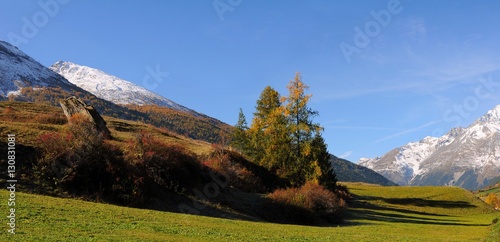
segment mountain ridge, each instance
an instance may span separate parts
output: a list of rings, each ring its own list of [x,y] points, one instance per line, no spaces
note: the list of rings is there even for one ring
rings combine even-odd
[[[334,155],[331,155],[330,161],[336,175],[337,179],[341,182],[360,182],[385,186],[396,186],[396,184],[385,177],[374,171],[366,167],[358,165],[352,162],[345,159],[340,158]]]
[[[435,185],[458,186],[472,190],[485,186],[493,179],[500,176],[500,105],[498,105],[477,119],[469,126],[465,128],[457,127],[440,137],[426,137],[417,142],[411,142],[401,147],[392,150],[380,157],[360,159],[358,164],[369,168],[383,175],[390,180],[400,185]]]
[[[201,114],[191,109],[176,103],[141,86],[98,69],[73,63],[66,61],[58,61],[49,68],[60,75],[64,77],[70,82],[91,93],[102,99],[112,102],[119,105],[155,105],[162,106],[189,113],[200,117]]]

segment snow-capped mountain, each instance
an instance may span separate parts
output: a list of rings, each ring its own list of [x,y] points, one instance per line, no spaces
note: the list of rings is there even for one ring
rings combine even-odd
[[[69,62],[59,61],[50,67],[51,70],[63,76],[72,83],[102,99],[121,105],[131,104],[142,105],[150,105],[152,104],[167,107],[197,115],[201,115],[199,113],[187,108],[131,82],[127,81],[94,68],[84,66]]]
[[[98,70],[66,62],[58,62],[50,69],[44,66],[9,43],[0,40],[0,100],[5,100],[12,94],[15,101],[42,101],[58,106],[58,100],[75,95],[80,97],[93,106],[103,115],[129,120],[144,122],[192,138],[214,143],[220,140],[220,130],[230,130],[230,126],[216,119],[189,109],[131,83],[110,75]],[[141,109],[136,107],[131,108],[118,105],[116,104],[157,104],[166,108]],[[63,73],[76,82],[81,82],[82,88],[72,83],[64,77],[53,70]],[[24,87],[33,87],[25,92],[19,91]],[[91,84],[89,87],[84,84]]]
[[[411,142],[404,146],[395,149],[380,157],[368,159],[366,158],[360,159],[359,164],[376,171],[392,181],[402,185],[441,185],[458,186],[469,189],[476,189],[486,185],[493,179],[500,176],[500,104],[466,128],[455,128],[441,137],[427,137],[418,142]]]
[[[37,87],[60,87],[66,90],[76,87],[64,78],[41,64],[15,47],[8,43],[0,40],[0,98],[5,98],[10,94],[18,94],[20,89],[27,86]]]

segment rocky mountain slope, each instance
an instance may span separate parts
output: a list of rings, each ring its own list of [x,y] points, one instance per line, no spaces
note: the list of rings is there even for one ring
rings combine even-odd
[[[489,184],[491,180],[500,176],[500,104],[466,128],[455,128],[441,137],[426,137],[418,142],[411,142],[404,146],[395,149],[380,157],[368,159],[364,158],[359,161],[360,165],[370,168],[396,183],[402,185],[435,185],[458,186],[468,189],[474,190]]]

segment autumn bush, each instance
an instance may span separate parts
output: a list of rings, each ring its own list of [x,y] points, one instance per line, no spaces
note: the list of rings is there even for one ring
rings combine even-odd
[[[226,174],[230,181],[230,185],[236,188],[246,192],[265,192],[266,188],[261,179],[257,176],[240,162],[241,157],[240,157],[234,152],[225,149],[217,145],[213,145],[214,152],[203,162],[204,165],[217,172],[224,174]]]
[[[306,184],[300,187],[295,187],[284,189],[278,189],[267,196],[275,203],[279,205],[283,208],[287,208],[289,216],[295,219],[303,218],[303,220],[297,222],[309,223],[313,221],[321,220],[322,219],[328,222],[337,222],[343,209],[345,208],[346,204],[344,200],[331,191],[318,184],[311,182],[307,182]]]
[[[97,131],[94,124],[82,115],[73,115],[69,122],[65,133],[47,132],[40,135],[37,140],[38,158],[33,167],[33,175],[35,182],[47,191],[52,191],[57,194],[67,193],[86,197],[92,200],[108,199],[109,201],[132,206],[141,206],[155,198],[164,198],[168,192],[181,193],[192,191],[192,188],[210,181],[209,169],[202,166],[195,155],[181,146],[164,143],[146,132],[139,133],[123,147],[119,147],[110,140],[104,139],[103,134]]]
[[[34,166],[34,175],[36,182],[47,188],[69,192],[73,194],[88,196],[92,197],[98,200],[102,197],[104,193],[112,187],[112,177],[109,170],[120,162],[119,156],[116,156],[117,148],[104,141],[102,135],[96,130],[94,125],[83,118],[75,115],[69,125],[66,134],[51,132],[42,134],[38,137],[39,157],[37,162]]]
[[[498,209],[500,206],[500,202],[498,198],[495,193],[489,193],[485,200],[486,203],[492,206],[496,209]]]
[[[67,123],[67,119],[64,115],[58,114],[38,114],[33,120],[33,122],[41,124],[56,124],[60,125],[65,124]]]
[[[134,191],[135,196],[144,198],[155,194],[155,190],[162,189],[178,193],[182,193],[198,184],[203,180],[208,181],[208,172],[203,172],[202,168],[195,155],[187,150],[182,146],[164,143],[150,134],[145,132],[141,132],[133,139],[128,142],[125,153],[125,160],[130,163],[134,170],[133,173],[135,174],[134,183],[135,188]]]

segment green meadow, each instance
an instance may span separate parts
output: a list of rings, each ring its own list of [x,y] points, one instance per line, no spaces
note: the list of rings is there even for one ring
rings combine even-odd
[[[121,207],[112,205],[88,202],[75,199],[64,199],[16,192],[16,235],[7,234],[7,218],[8,212],[7,201],[8,191],[4,190],[0,191],[0,196],[3,201],[0,211],[4,211],[4,221],[0,241],[500,241],[500,224],[491,223],[500,214],[485,204],[471,193],[460,188],[440,187],[385,187],[363,184],[346,184],[355,197],[345,214],[346,219],[343,224],[325,227],[303,226],[243,221]]]

